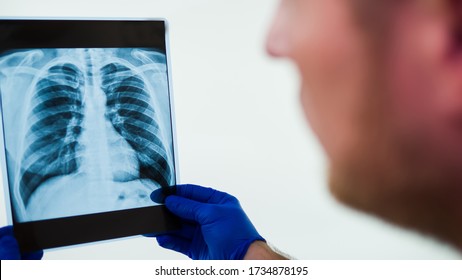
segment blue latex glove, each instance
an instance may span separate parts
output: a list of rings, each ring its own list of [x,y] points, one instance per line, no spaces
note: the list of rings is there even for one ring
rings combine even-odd
[[[168,196],[165,200],[166,207],[174,214],[180,217],[182,226],[181,230],[164,235],[157,236],[157,240],[160,246],[182,253],[195,260],[238,260],[243,259],[251,243],[258,240],[265,241],[258,233],[241,207],[239,201],[234,197],[226,193],[209,188],[192,185],[178,185],[175,194]],[[150,197],[155,201],[158,196],[158,192],[154,192]]]
[[[19,248],[18,244],[13,234],[13,229],[11,225],[6,227],[0,228],[0,260],[40,260],[43,256],[43,252],[42,250],[35,252],[29,253],[25,253],[21,254]]]

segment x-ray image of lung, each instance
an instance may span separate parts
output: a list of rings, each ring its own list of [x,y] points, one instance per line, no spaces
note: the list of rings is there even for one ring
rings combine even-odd
[[[153,49],[121,48],[113,49],[92,48],[88,49],[43,49],[15,50],[0,56],[0,89],[9,187],[16,220],[20,222],[40,220],[152,206],[156,205],[149,197],[152,191],[159,188],[167,188],[175,184],[173,142],[166,58],[165,53]]]

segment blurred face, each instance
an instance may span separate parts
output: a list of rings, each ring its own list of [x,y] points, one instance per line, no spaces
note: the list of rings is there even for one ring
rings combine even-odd
[[[329,156],[334,159],[344,156],[345,151],[344,146],[349,146],[356,134],[350,123],[353,115],[357,114],[362,92],[367,73],[368,61],[362,36],[355,24],[348,1],[324,0],[287,0],[282,2],[268,37],[267,48],[269,53],[275,56],[287,57],[293,60],[298,67],[302,79],[301,99],[307,118],[313,128],[318,135]]]
[[[417,1],[397,1],[401,4],[390,4],[396,1],[344,0],[282,0],[267,38],[267,50],[272,56],[290,58],[298,67],[301,78],[301,102],[307,119],[326,151],[331,163],[330,186],[332,192],[340,200],[350,205],[379,215],[400,224],[433,232],[442,227],[442,216],[455,211],[448,202],[461,193],[459,186],[461,170],[460,131],[453,129],[456,122],[461,124],[459,100],[462,92],[457,92],[459,79],[444,59],[446,55],[445,29],[448,23],[442,10],[430,5],[414,5]]]
[[[382,110],[378,93],[372,93],[378,86],[376,76],[379,62],[373,56],[370,40],[358,21],[350,1],[324,0],[282,0],[271,30],[268,36],[267,47],[269,53],[277,57],[287,57],[297,64],[301,78],[301,102],[308,121],[318,136],[331,161],[331,189],[341,200],[353,200],[357,197],[350,194],[358,194],[359,185],[349,189],[350,181],[354,179],[354,172],[359,172],[360,166],[369,164],[367,159],[373,144],[380,150],[376,126],[383,127],[382,120],[377,118],[377,112]],[[372,170],[363,170],[370,174]],[[351,167],[355,164],[355,170]]]

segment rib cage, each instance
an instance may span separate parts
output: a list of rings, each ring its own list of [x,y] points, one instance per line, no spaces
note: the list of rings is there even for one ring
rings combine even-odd
[[[84,81],[82,72],[73,64],[68,63],[60,65],[56,65],[49,68],[46,75],[37,82],[31,105],[31,110],[28,118],[32,124],[27,131],[26,140],[29,144],[23,154],[20,184],[20,194],[26,206],[33,192],[39,187],[41,183],[53,177],[75,173],[79,167],[78,150],[82,148],[78,142],[78,138],[82,132],[83,111],[82,96],[82,90]]]
[[[20,51],[0,58],[0,63],[12,65],[5,77],[0,75],[1,80],[8,182],[12,194],[11,201],[16,206],[14,216],[19,221],[31,221],[151,206],[156,204],[149,199],[149,193],[158,188],[166,188],[175,185],[173,140],[166,55],[153,49],[125,48],[92,48],[88,49],[40,49]]]
[[[172,171],[168,161],[165,147],[161,139],[159,138],[161,134],[154,109],[150,104],[150,97],[147,91],[146,85],[141,76],[136,74],[128,67],[119,63],[110,63],[101,68],[101,73],[102,81],[101,88],[106,95],[106,107],[107,105],[106,117],[112,124],[114,128],[127,142],[137,153],[139,169],[139,174],[132,174],[121,177],[115,174],[114,180],[119,181],[128,181],[134,178],[146,179],[150,179],[156,182],[162,187],[169,187],[172,176]]]

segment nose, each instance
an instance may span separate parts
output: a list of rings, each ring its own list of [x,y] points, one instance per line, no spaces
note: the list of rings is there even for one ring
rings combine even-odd
[[[289,49],[289,30],[287,26],[289,22],[289,18],[282,2],[281,3],[275,15],[266,39],[266,50],[269,55],[275,57],[284,57],[288,55]]]

